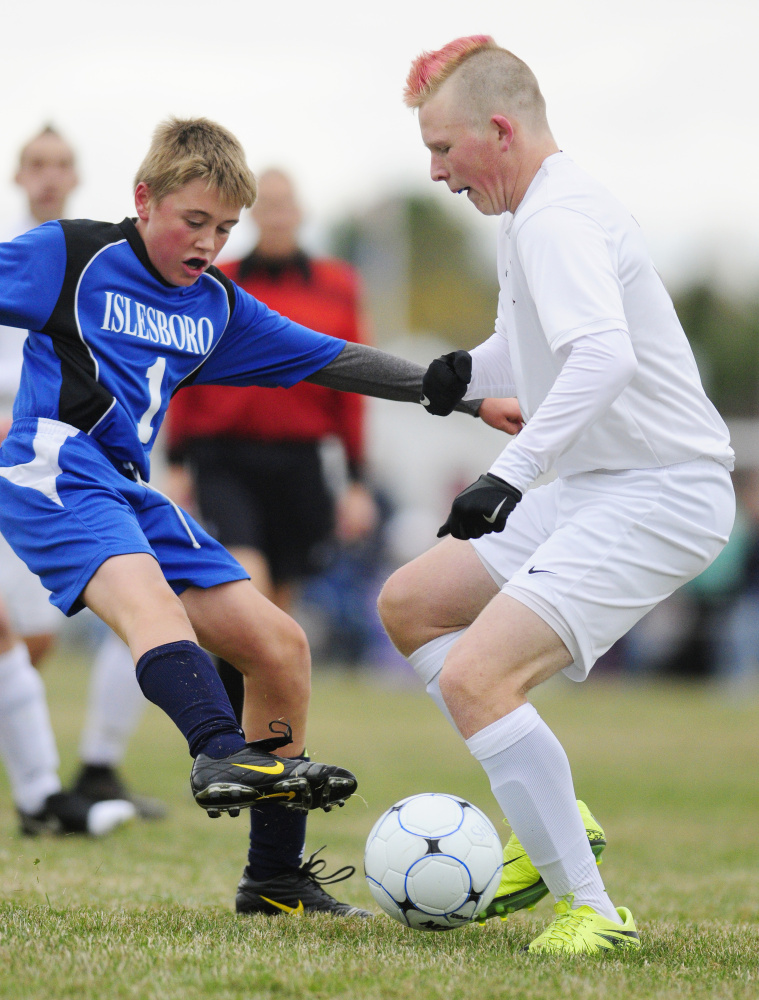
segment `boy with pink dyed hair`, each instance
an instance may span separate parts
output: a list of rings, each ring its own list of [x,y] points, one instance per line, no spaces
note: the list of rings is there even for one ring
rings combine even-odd
[[[431,696],[456,726],[489,777],[493,793],[513,829],[498,895],[484,916],[506,915],[553,893],[556,918],[528,948],[530,952],[587,953],[640,945],[631,911],[611,904],[595,862],[605,842],[602,829],[575,795],[569,762],[561,745],[526,697],[532,688],[561,671],[577,682],[585,679],[596,660],[654,606],[709,565],[725,545],[734,519],[734,497],[729,473],[734,459],[726,426],[704,393],[691,349],[634,220],[611,194],[560,151],[548,125],[545,102],[534,74],[524,62],[486,36],[471,36],[419,57],[412,65],[404,94],[407,106],[418,109],[422,138],[431,158],[431,178],[466,196],[482,214],[500,216],[497,262],[500,292],[494,333],[470,353],[458,350],[432,361],[423,380],[423,403],[433,415],[446,415],[463,399],[486,396],[509,398],[514,420],[525,424],[486,473],[456,497],[436,546],[392,575],[380,596],[380,614],[392,639],[423,680]],[[550,471],[558,478],[532,490],[536,478]]]

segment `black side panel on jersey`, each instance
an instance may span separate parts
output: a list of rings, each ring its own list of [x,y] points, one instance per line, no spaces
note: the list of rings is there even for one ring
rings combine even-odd
[[[102,248],[125,238],[118,225],[88,220],[60,220],[66,243],[66,264],[64,280],[58,300],[42,332],[50,335],[57,355],[60,360],[62,381],[59,403],[59,419],[88,433],[112,405],[114,396],[97,381],[95,363],[78,330],[75,309],[75,296],[81,274],[91,260]]]
[[[216,267],[212,265],[207,269],[207,273],[217,279],[224,288],[226,292],[229,306],[229,315],[231,319],[235,306],[236,285],[233,281]],[[202,370],[204,364],[200,364],[188,377],[178,384],[172,393],[172,399],[178,390],[185,386],[193,384]]]

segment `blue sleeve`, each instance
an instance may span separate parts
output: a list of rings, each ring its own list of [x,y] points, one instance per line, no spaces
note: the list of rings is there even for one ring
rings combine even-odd
[[[63,230],[58,222],[48,222],[7,243],[0,243],[0,324],[27,330],[40,330],[45,324],[52,312],[60,294],[64,279],[66,263],[66,248]]]
[[[317,332],[294,322],[267,307],[235,284],[235,303],[230,320],[218,346],[199,370],[193,383],[241,386],[289,387],[324,367],[344,349],[346,341]]]

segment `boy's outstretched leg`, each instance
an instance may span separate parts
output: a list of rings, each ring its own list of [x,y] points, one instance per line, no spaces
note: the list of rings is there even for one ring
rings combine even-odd
[[[312,768],[305,749],[305,731],[310,689],[310,654],[304,632],[284,613],[267,600],[246,581],[204,591],[194,588],[182,596],[202,642],[229,664],[233,664],[243,677],[241,696],[233,701],[236,718],[243,724],[246,738],[270,745],[288,755],[290,766]],[[336,916],[370,916],[367,912],[337,901],[324,889],[323,860],[303,862],[307,819],[304,812],[281,807],[284,800],[273,797],[255,802],[250,811],[250,839],[247,862],[237,890],[236,909],[241,913],[296,914],[302,912],[326,912]],[[326,884],[349,877],[354,869],[348,866],[326,879]],[[277,733],[287,729],[293,742],[276,748]],[[322,808],[330,808],[333,800],[325,800],[326,787],[321,792]],[[272,717],[287,721],[291,726],[270,721]],[[335,774],[330,781],[332,790],[338,787]]]
[[[272,755],[270,751],[291,741],[264,734],[262,723],[288,717],[292,708],[293,726],[304,730],[308,698],[303,705],[302,690],[308,691],[308,678],[281,702],[267,699],[267,689],[262,683],[255,708],[256,730],[263,742],[248,744],[209,655],[198,645],[198,636],[205,647],[224,656],[235,643],[250,638],[252,647],[264,649],[278,634],[267,635],[266,622],[251,617],[254,589],[244,580],[203,589],[194,586],[183,593],[181,602],[169,588],[156,560],[144,553],[112,557],[100,566],[83,593],[86,603],[126,640],[137,662],[137,677],[144,694],[170,716],[188,741],[190,753],[195,759],[191,782],[196,801],[214,817],[226,810],[234,816],[257,800],[274,796],[296,809],[329,808],[344,801],[357,787],[355,776],[345,769]],[[279,632],[298,629],[293,621],[291,626],[280,625]],[[199,624],[197,637],[193,626]]]

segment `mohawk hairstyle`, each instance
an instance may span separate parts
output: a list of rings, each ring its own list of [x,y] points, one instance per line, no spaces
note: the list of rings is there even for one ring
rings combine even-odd
[[[424,104],[449,76],[464,62],[475,53],[486,50],[500,48],[490,35],[475,35],[457,38],[436,51],[424,52],[414,60],[408,75],[404,92],[404,102],[408,108],[417,108]]]

